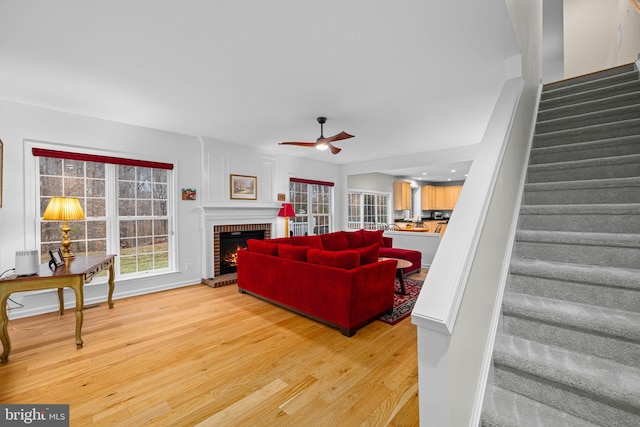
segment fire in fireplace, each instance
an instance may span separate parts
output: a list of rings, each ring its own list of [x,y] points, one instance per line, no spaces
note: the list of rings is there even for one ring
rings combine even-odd
[[[247,247],[246,241],[249,239],[264,239],[264,230],[249,230],[247,231],[242,231],[220,232],[220,274],[225,274],[237,272],[237,251]]]

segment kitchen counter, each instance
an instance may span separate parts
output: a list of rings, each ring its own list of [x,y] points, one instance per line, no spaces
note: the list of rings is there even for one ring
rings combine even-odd
[[[419,231],[412,229],[403,229],[405,230],[389,231],[385,231],[383,235],[393,239],[393,247],[420,251],[422,255],[422,267],[429,267],[432,262],[439,245],[441,237],[440,233],[433,233],[429,232],[424,229],[418,229]]]

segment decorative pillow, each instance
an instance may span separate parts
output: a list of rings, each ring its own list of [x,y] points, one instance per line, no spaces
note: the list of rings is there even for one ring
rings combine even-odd
[[[362,247],[363,243],[363,237],[361,232],[357,231],[353,232],[345,232],[345,236],[351,249],[356,248],[358,248]]]
[[[383,245],[383,241],[382,237],[384,230],[378,230],[372,231],[368,230],[362,229],[360,231],[363,237],[363,246],[369,246],[373,244],[378,243],[379,245]]]
[[[309,248],[308,246],[299,246],[284,244],[278,245],[278,255],[283,258],[307,262],[307,252]]]
[[[308,262],[316,264],[340,268],[347,269],[352,269],[359,266],[360,256],[357,252],[352,250],[340,251],[328,251],[311,248],[307,253]]]
[[[269,242],[276,244],[292,244],[291,239],[286,237],[281,237],[283,238],[276,238],[268,239]]]
[[[278,254],[278,245],[272,243],[268,241],[257,239],[247,239],[247,246],[250,251],[268,255],[277,256]]]
[[[343,231],[333,232],[334,233],[323,234],[319,236],[322,241],[322,245],[325,250],[336,251],[346,250],[349,249],[349,243],[346,237],[346,232]]]
[[[356,250],[360,256],[360,265],[370,264],[378,261],[379,255],[379,244],[375,244],[357,249]]]
[[[291,236],[291,244],[298,246],[307,246],[313,248],[319,249],[323,249],[322,241],[319,236]]]

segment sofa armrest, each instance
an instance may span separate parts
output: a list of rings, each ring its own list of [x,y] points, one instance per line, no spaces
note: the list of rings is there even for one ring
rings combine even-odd
[[[393,239],[390,237],[382,236],[383,243],[383,247],[387,247],[389,248],[393,247],[392,245]]]

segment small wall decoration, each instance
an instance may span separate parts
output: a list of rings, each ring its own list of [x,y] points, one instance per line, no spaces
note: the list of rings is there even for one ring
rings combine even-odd
[[[183,188],[182,191],[182,200],[196,200],[196,190],[191,188]]]
[[[232,199],[257,200],[257,177],[253,176],[247,176],[230,174],[230,198]]]
[[[285,201],[286,199],[286,195],[282,193],[278,193],[277,196],[277,200],[280,201]]]

